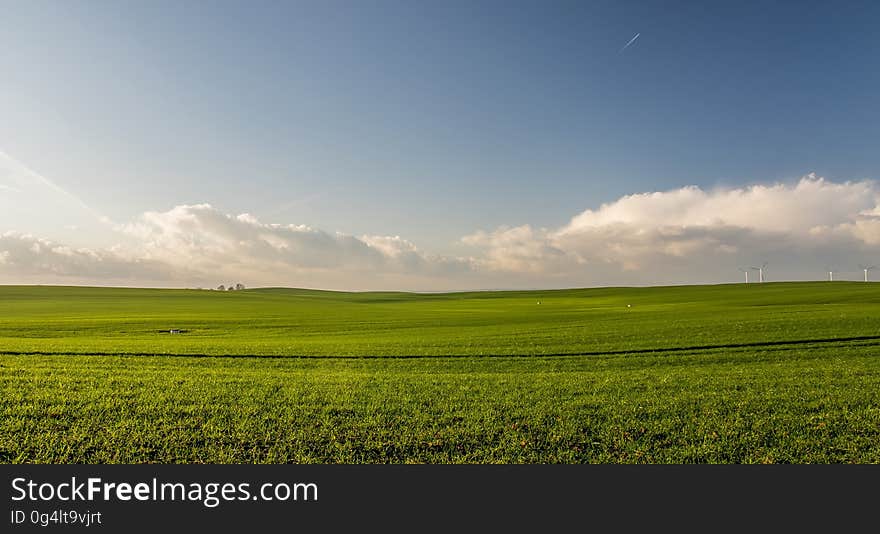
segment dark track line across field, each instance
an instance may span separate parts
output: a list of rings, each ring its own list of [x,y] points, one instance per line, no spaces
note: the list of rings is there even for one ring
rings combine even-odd
[[[593,356],[612,356],[619,355],[694,352],[728,349],[744,349],[760,347],[781,347],[851,343],[863,341],[870,341],[874,343],[861,343],[860,345],[880,345],[880,335],[844,337],[721,344],[699,345],[679,347],[671,347],[554,353],[504,354],[457,354],[435,355],[360,355],[338,356],[316,355],[242,354],[169,353],[129,352],[93,352],[77,353],[66,351],[9,351],[0,350],[0,355],[21,356],[102,356],[147,357],[163,356],[169,357],[207,358],[309,359],[348,359],[352,360],[375,359],[409,359],[478,358],[527,358]]]

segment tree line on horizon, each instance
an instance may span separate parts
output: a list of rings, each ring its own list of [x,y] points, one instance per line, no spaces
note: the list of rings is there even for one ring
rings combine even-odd
[[[231,284],[227,287],[222,284],[219,285],[216,289],[216,290],[221,291],[225,291],[244,290],[245,288],[244,284],[240,283],[237,283],[234,285]]]

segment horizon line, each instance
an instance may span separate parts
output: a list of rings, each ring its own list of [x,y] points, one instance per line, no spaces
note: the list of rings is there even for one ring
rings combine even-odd
[[[233,293],[241,291],[268,290],[290,290],[337,293],[395,293],[418,294],[445,294],[491,292],[542,292],[609,289],[641,289],[687,287],[730,286],[780,284],[836,283],[846,283],[861,284],[877,282],[873,280],[868,281],[851,279],[836,280],[820,279],[802,279],[798,280],[781,280],[758,282],[720,282],[668,284],[578,286],[543,288],[488,288],[436,290],[379,289],[336,289],[296,286],[282,286],[274,285],[246,287],[240,290],[232,289],[219,290],[215,288],[199,287],[143,286],[69,284],[28,284],[0,283],[0,288],[53,288],[152,290],[171,291],[197,291],[223,293]]]

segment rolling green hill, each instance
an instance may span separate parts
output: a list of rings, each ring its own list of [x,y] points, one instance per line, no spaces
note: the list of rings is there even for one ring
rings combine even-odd
[[[234,292],[60,287],[0,287],[0,462],[345,462],[349,463],[450,462],[716,462],[880,462],[880,283],[826,282],[438,294],[330,292],[288,289],[259,289]]]
[[[349,293],[286,289],[262,289],[233,292],[55,287],[0,287],[0,351],[7,353],[58,353],[319,356],[424,356],[573,354],[830,339],[880,335],[880,284],[827,283],[783,283],[513,292],[484,292],[437,294],[385,293]],[[177,336],[165,333],[169,328],[186,330]]]

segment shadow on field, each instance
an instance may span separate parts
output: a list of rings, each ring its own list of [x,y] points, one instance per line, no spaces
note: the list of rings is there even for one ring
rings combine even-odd
[[[451,358],[511,358],[544,357],[601,356],[690,352],[694,352],[723,349],[734,349],[764,347],[777,347],[821,345],[867,341],[874,343],[860,343],[859,346],[873,346],[880,345],[880,334],[871,336],[860,336],[738,343],[631,349],[586,351],[581,352],[512,354],[469,354],[419,355],[351,355],[345,356],[331,355],[228,354],[178,353],[122,352],[91,352],[77,353],[61,351],[20,351],[0,350],[0,355],[37,356],[99,356],[150,357],[157,356],[199,358],[216,358],[309,359],[406,359]]]

